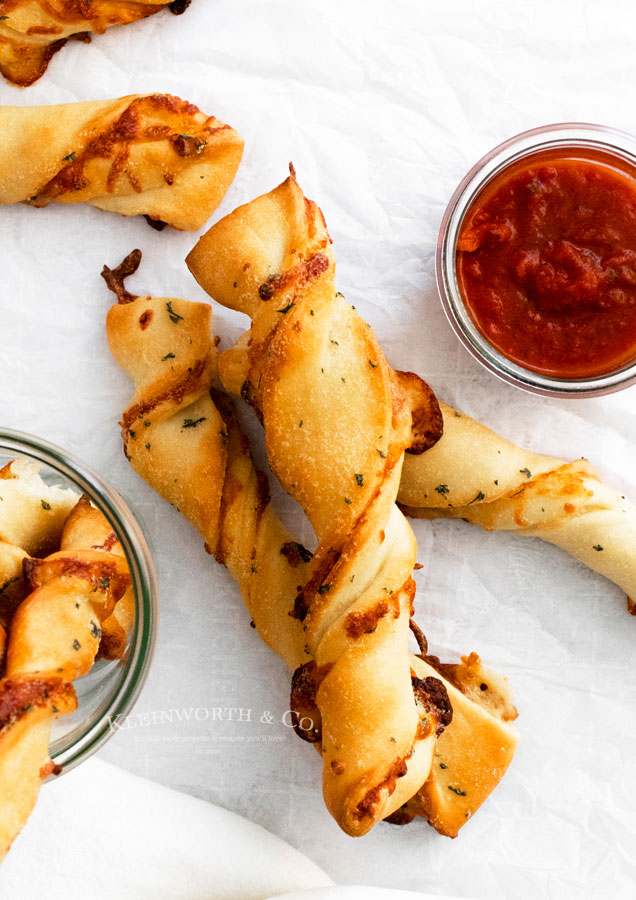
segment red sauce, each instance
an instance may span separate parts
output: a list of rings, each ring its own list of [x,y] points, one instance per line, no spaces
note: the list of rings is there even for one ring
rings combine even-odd
[[[566,378],[581,378],[614,371],[636,359],[636,171],[615,156],[575,148],[539,152],[504,169],[484,188],[468,210],[459,233],[456,266],[460,291],[471,317],[485,338],[507,358],[535,372]]]

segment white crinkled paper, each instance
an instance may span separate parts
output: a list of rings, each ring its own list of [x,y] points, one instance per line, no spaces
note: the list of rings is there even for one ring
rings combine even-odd
[[[70,448],[115,483],[140,514],[155,552],[161,583],[159,647],[150,677],[128,727],[112,739],[101,755],[122,767],[244,814],[304,852],[340,883],[383,885],[473,898],[633,898],[636,875],[636,702],[636,619],[628,617],[622,592],[553,547],[503,534],[489,535],[459,522],[414,522],[422,568],[417,574],[416,618],[441,654],[479,652],[487,664],[508,675],[516,694],[522,743],[501,787],[454,841],[440,837],[422,821],[402,829],[383,824],[358,841],[342,834],[323,807],[319,758],[281,722],[288,703],[289,678],[282,664],[259,642],[229,575],[207,556],[195,531],[132,473],[122,454],[117,421],[130,396],[130,386],[109,356],[103,326],[111,298],[98,274],[103,264],[115,265],[137,245],[145,257],[131,289],[205,300],[183,263],[195,235],[152,231],[145,223],[78,207],[0,209],[1,281],[0,420]],[[442,397],[521,444],[562,458],[589,457],[607,481],[636,500],[636,388],[598,400],[550,401],[499,383],[462,349],[445,319],[433,284],[436,234],[446,202],[467,168],[496,143],[531,126],[567,120],[593,121],[635,131],[636,15],[632,2],[474,0],[338,0],[196,0],[180,19],[166,13],[61,51],[39,84],[23,92],[0,83],[0,102],[19,104],[65,102],[154,90],[177,93],[237,128],[246,140],[245,162],[215,218],[281,182],[292,159],[302,188],[323,208],[334,241],[339,287],[374,328],[392,365],[421,373]],[[246,325],[240,316],[216,309],[215,326],[226,347]]]

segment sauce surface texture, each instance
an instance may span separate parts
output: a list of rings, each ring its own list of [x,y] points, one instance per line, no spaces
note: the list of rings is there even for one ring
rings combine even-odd
[[[582,155],[580,149],[536,153],[504,169],[483,189],[465,215],[457,241],[456,268],[460,293],[473,320],[486,339],[507,358],[530,370],[557,377],[582,378],[614,371],[636,359],[636,172],[609,154]]]

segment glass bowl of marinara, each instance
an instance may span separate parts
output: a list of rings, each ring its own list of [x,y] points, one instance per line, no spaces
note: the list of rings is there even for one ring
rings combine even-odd
[[[567,397],[587,397],[614,392],[636,383],[636,137],[608,127],[581,123],[564,123],[532,129],[503,142],[481,159],[466,175],[451,198],[440,228],[437,251],[437,283],[445,312],[458,337],[475,358],[504,381],[539,394]]]
[[[152,556],[137,517],[115,488],[74,455],[38,437],[8,429],[0,429],[0,469],[10,463],[26,467],[51,493],[42,501],[43,515],[57,515],[55,497],[66,510],[84,495],[105,516],[125,555],[134,593],[134,614],[123,651],[115,657],[99,653],[95,663],[87,674],[72,681],[77,698],[77,709],[54,720],[48,750],[53,764],[51,778],[71,770],[96,752],[116,732],[131,710],[142,689],[149,671],[156,641],[158,598],[157,580]],[[36,555],[44,557],[58,548],[53,546]],[[7,585],[0,585],[0,603]],[[0,509],[0,535],[3,531],[2,513]]]

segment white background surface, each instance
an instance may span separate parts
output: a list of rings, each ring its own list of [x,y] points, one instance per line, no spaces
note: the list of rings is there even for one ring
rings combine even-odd
[[[515,689],[522,740],[513,766],[499,789],[454,842],[439,836],[422,821],[403,829],[382,825],[358,841],[341,834],[321,801],[319,760],[278,721],[287,707],[289,678],[281,663],[258,641],[230,577],[204,553],[199,536],[127,468],[116,422],[130,395],[129,386],[107,353],[103,319],[111,300],[98,273],[138,245],[146,256],[132,289],[204,300],[182,261],[196,238],[169,230],[159,234],[139,222],[79,207],[38,210],[20,207],[1,210],[0,423],[25,429],[69,448],[114,482],[140,513],[155,551],[161,583],[161,621],[156,661],[135,713],[185,710],[190,722],[138,725],[116,736],[101,755],[120,766],[246,815],[303,851],[340,883],[366,883],[480,898],[634,897],[636,824],[635,699],[636,619],[628,617],[620,591],[547,544],[483,533],[462,523],[415,523],[420,563],[415,617],[442,652],[479,651],[487,663],[508,675]],[[164,14],[62,51],[40,83],[24,92],[0,83],[0,103],[70,102],[152,90],[174,92],[236,127],[247,141],[244,164],[215,218],[282,181],[292,158],[303,190],[322,206],[334,241],[340,289],[374,327],[392,365],[422,373],[441,397],[532,449],[569,458],[587,455],[609,482],[636,499],[636,390],[600,400],[548,401],[500,384],[465,353],[445,321],[433,283],[435,236],[446,202],[468,167],[496,143],[525,128],[563,120],[588,120],[635,131],[636,15],[632,2],[523,2],[316,0],[196,0],[181,19]],[[252,722],[198,722],[191,710],[218,707],[251,709]],[[219,310],[214,325],[226,344],[238,334],[239,319]],[[259,722],[268,711],[276,724]]]

